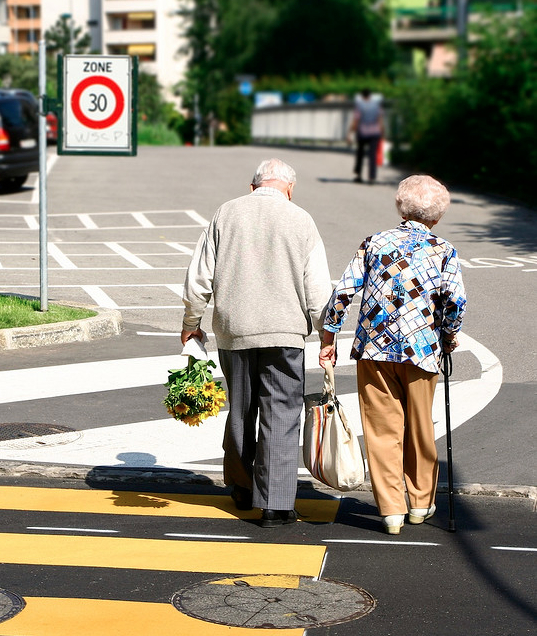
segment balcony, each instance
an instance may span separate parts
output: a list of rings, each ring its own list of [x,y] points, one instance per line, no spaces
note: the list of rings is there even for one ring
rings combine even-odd
[[[41,3],[40,0],[7,0],[7,7],[35,7],[36,11],[39,9]]]
[[[21,41],[23,42],[13,42],[9,43],[8,48],[8,53],[18,55],[25,55],[34,54],[38,52],[38,46],[37,42]]]
[[[403,44],[411,43],[444,42],[454,39],[457,35],[457,0],[452,0],[443,6],[407,9],[400,8],[394,9],[391,27],[392,38],[395,42]],[[477,21],[487,11],[506,14],[518,11],[529,3],[519,0],[470,0],[468,7],[469,15],[469,22]]]
[[[10,28],[15,31],[39,31],[41,28],[41,20],[38,18],[23,18],[10,21]]]

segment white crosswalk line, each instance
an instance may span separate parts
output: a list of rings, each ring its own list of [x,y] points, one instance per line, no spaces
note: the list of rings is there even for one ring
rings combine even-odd
[[[104,308],[111,309],[117,309],[118,305],[103,291],[101,287],[94,285],[81,285],[82,289],[92,298],[96,305]]]
[[[57,261],[60,266],[64,269],[78,269],[78,267],[61,251],[59,247],[53,243],[48,242],[48,254]]]
[[[105,242],[104,244],[106,246],[117,254],[121,256],[126,260],[140,269],[153,269],[153,267],[149,264],[130,252],[122,246],[115,242]]]
[[[98,226],[93,220],[89,214],[81,214],[77,215],[79,219],[86,229],[99,229]]]

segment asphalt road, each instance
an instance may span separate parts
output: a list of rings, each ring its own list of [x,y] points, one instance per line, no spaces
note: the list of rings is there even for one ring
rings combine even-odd
[[[260,633],[234,621],[254,621],[256,613],[292,593],[293,584],[253,585],[252,594],[235,598],[237,587],[227,589],[227,600],[221,607],[210,594],[209,619],[229,626],[221,632],[217,623],[196,620],[192,623],[169,607],[175,593],[205,595],[207,581],[271,574],[279,581],[290,573],[353,586],[365,592],[375,606],[359,619],[307,629],[308,636],[402,635],[417,636],[427,633],[437,636],[518,636],[533,633],[536,615],[534,588],[535,552],[533,503],[526,499],[458,495],[456,503],[457,532],[447,532],[447,497],[438,496],[438,514],[421,526],[405,526],[398,538],[383,534],[370,493],[350,493],[341,500],[334,519],[321,520],[307,502],[324,506],[331,496],[302,489],[296,504],[302,520],[294,525],[267,530],[258,527],[251,512],[235,512],[225,489],[217,486],[149,486],[137,490],[113,483],[56,482],[51,493],[42,480],[0,480],[2,516],[0,587],[16,593],[29,604],[19,616],[0,624],[2,636],[58,636],[95,634],[120,636],[149,634],[199,636]],[[311,618],[329,604],[330,599],[310,592],[287,601],[286,609]],[[334,622],[363,608],[344,602],[329,608]],[[292,619],[293,629],[261,631],[276,636],[304,636]],[[62,497],[75,493],[70,506]],[[18,488],[15,496],[5,490]],[[205,500],[215,494],[217,502]]]
[[[175,625],[169,603],[172,593],[215,577],[232,576],[236,571],[205,562],[219,562],[238,540],[255,573],[285,572],[290,553],[311,549],[316,554],[312,567],[325,578],[362,587],[375,601],[375,608],[360,620],[307,630],[308,636],[353,636],[357,634],[516,636],[533,632],[536,617],[533,579],[536,544],[534,503],[530,499],[456,495],[457,532],[449,533],[446,494],[438,495],[438,514],[420,527],[405,526],[399,538],[383,535],[370,492],[345,494],[334,521],[315,522],[306,513],[300,523],[270,532],[257,527],[253,514],[219,514],[229,506],[228,492],[216,480],[203,486],[145,483],[88,482],[4,477],[0,484],[9,488],[102,491],[107,510],[85,509],[81,497],[73,509],[61,509],[57,492],[48,508],[37,490],[35,507],[3,503],[0,567],[0,587],[21,594],[29,605],[19,616],[0,624],[1,636],[64,636],[58,625],[66,625],[65,634],[106,633],[100,621],[118,620],[114,634],[137,634],[126,622],[139,614],[138,632],[166,634]],[[406,174],[384,167],[377,186],[353,184],[349,154],[259,148],[141,148],[137,158],[59,157],[49,174],[50,299],[119,307],[125,322],[125,332],[108,340],[0,352],[0,380],[19,370],[38,370],[38,380],[7,394],[0,381],[0,423],[33,422],[55,423],[85,432],[162,419],[162,387],[155,383],[125,386],[110,375],[110,387],[96,389],[96,378],[87,373],[74,393],[53,380],[55,371],[76,364],[106,363],[176,355],[181,317],[180,289],[191,250],[204,226],[222,201],[245,193],[259,160],[275,154],[292,164],[299,175],[294,200],[313,215],[325,242],[333,279],[337,280],[364,236],[398,223],[393,200],[397,184]],[[459,248],[470,305],[464,327],[466,346],[454,355],[453,392],[457,422],[453,438],[456,483],[535,486],[536,322],[533,315],[537,270],[536,212],[503,200],[451,187],[453,203],[437,231]],[[0,197],[0,290],[38,295],[39,283],[35,191],[31,184],[24,192]],[[136,554],[150,558],[165,540],[172,555],[199,551],[199,560],[188,567],[170,557],[166,567],[156,568],[135,562],[109,563],[116,552],[108,541],[138,539]],[[222,495],[220,504],[195,503],[197,512],[166,513],[170,493],[181,496]],[[354,369],[341,359],[337,369],[338,393],[354,396]],[[173,633],[219,635],[211,622]],[[312,365],[308,371],[308,390],[318,390],[321,372]],[[331,500],[332,495],[301,487],[298,497]],[[439,444],[443,480],[445,476],[445,440],[440,435]],[[16,622],[37,615],[37,628]],[[354,313],[346,326],[348,339],[354,327]],[[81,624],[74,630],[69,618],[76,614]],[[111,601],[111,606],[97,608],[92,601]],[[221,458],[215,454],[205,460],[216,465]],[[70,537],[79,537],[76,550],[70,547]],[[319,546],[327,547],[324,558],[317,558]],[[269,561],[257,562],[266,547]],[[54,551],[47,562],[43,545]],[[203,326],[210,332],[210,314]],[[308,508],[298,501],[299,512]]]
[[[120,308],[126,327],[124,335],[104,341],[1,353],[0,371],[94,361],[172,355],[180,349],[177,334],[181,324],[181,286],[192,249],[204,226],[222,201],[245,193],[256,165],[261,159],[276,153],[296,168],[298,179],[294,200],[313,214],[326,245],[332,278],[337,280],[364,236],[398,223],[393,200],[398,181],[407,174],[388,168],[381,170],[380,183],[374,187],[351,183],[352,160],[348,154],[260,148],[141,148],[137,158],[99,157],[58,157],[48,177],[49,242],[53,245],[48,268],[50,300],[68,300]],[[460,483],[533,485],[537,483],[534,457],[537,329],[532,300],[537,288],[537,212],[503,200],[458,189],[450,185],[453,203],[436,230],[459,249],[470,304],[463,329],[473,346],[454,355],[454,384],[466,383],[465,395],[453,404],[464,422],[454,430],[455,478]],[[160,385],[92,391],[90,377],[85,377],[73,409],[73,399],[60,391],[44,400],[36,399],[28,386],[27,398],[12,402],[0,393],[0,422],[47,422],[82,429],[160,419],[162,392]],[[36,191],[30,189],[0,198],[0,283],[2,290],[39,295]],[[355,393],[354,370],[341,359],[337,371],[338,393]],[[308,369],[307,391],[317,391],[320,381],[318,368]],[[356,322],[353,312],[344,327],[350,339]],[[202,326],[211,332],[209,310]],[[495,373],[496,387],[489,381]]]

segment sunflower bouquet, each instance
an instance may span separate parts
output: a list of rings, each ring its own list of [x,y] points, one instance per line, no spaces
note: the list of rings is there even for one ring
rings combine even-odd
[[[217,415],[226,400],[226,394],[219,381],[214,381],[209,367],[216,368],[216,364],[211,360],[199,360],[190,355],[188,359],[188,365],[182,369],[169,371],[168,381],[165,385],[168,389],[168,394],[163,403],[166,407],[170,415],[190,426],[199,426],[200,422],[209,417]]]

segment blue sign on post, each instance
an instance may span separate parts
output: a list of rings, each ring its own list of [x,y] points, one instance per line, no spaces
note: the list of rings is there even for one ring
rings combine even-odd
[[[247,81],[241,81],[239,85],[239,91],[242,95],[247,96],[251,95],[253,91],[253,87],[251,82]]]

